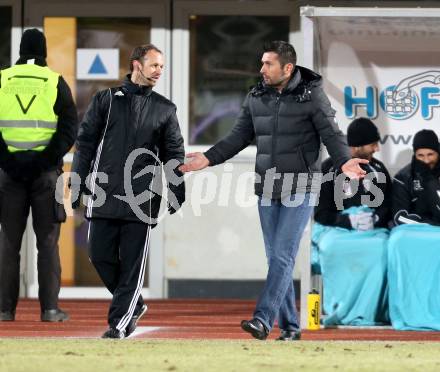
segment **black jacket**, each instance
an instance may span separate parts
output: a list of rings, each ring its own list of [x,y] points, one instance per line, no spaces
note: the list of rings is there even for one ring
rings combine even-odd
[[[260,83],[248,93],[236,122],[230,133],[205,153],[211,166],[219,164],[231,158],[250,144],[255,138],[257,150],[255,169],[257,176],[255,184],[255,194],[277,199],[299,192],[311,191],[313,174],[321,171],[320,163],[321,159],[320,152],[321,138],[338,168],[351,158],[345,137],[339,129],[335,117],[335,112],[331,107],[330,103],[322,88],[322,78],[312,71],[296,65],[293,76],[284,90],[280,93],[275,89]],[[313,183],[319,189],[319,183]]]
[[[54,105],[54,111],[58,118],[57,128],[48,145],[43,151],[22,151],[12,154],[8,151],[7,146],[0,133],[0,167],[6,172],[16,178],[15,176],[25,179],[30,176],[37,176],[40,172],[61,168],[63,164],[63,157],[70,149],[74,143],[78,128],[78,121],[76,108],[72,96],[71,91],[65,80],[60,75],[57,87],[57,98]],[[40,66],[46,66],[46,60],[37,58],[34,63]],[[16,64],[23,64],[27,62],[25,59],[19,59]]]
[[[98,195],[102,189],[105,194],[105,202],[89,201],[86,212],[86,218],[104,218],[140,221],[155,225],[162,197],[162,164],[168,164],[165,169],[169,189],[174,193],[169,195],[171,203],[175,196],[182,204],[185,193],[183,177],[176,169],[184,160],[184,146],[176,114],[176,106],[169,100],[147,87],[139,86],[131,82],[129,75],[120,87],[105,90],[97,93],[89,106],[80,126],[72,168],[80,177],[83,186],[90,172],[87,188]],[[133,197],[143,194],[143,200],[134,201]],[[96,176],[97,172],[103,172],[108,178]],[[126,198],[131,196],[131,201]],[[127,163],[128,168],[124,168]]]
[[[392,207],[394,224],[397,225],[417,222],[428,223],[434,225],[440,225],[440,184],[439,180],[440,174],[440,161],[432,171],[422,164],[413,157],[412,162],[400,170],[395,176],[393,182]]]
[[[315,208],[314,219],[318,222],[323,225],[340,227],[348,229],[352,229],[348,215],[341,213],[342,211],[351,207],[355,207],[363,205],[363,199],[378,203],[377,197],[381,191],[383,198],[383,202],[376,207],[371,207],[378,218],[375,223],[375,227],[387,227],[391,219],[391,201],[392,185],[390,176],[384,164],[377,159],[373,158],[367,165],[360,165],[367,173],[366,177],[361,181],[345,179],[347,180],[338,184],[340,191],[335,193],[335,179],[322,183],[318,204]],[[331,159],[328,159],[322,163],[322,171],[324,176],[330,172],[337,176],[338,175],[333,166]],[[356,193],[352,192],[357,189]]]

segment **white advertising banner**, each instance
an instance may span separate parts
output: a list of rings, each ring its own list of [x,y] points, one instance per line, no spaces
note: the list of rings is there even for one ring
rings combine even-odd
[[[401,18],[396,16],[384,18],[376,17],[321,17],[315,30],[319,30],[319,72],[324,76],[325,90],[337,112],[337,117],[341,128],[345,133],[350,120],[361,116],[368,117],[376,123],[381,133],[381,152],[376,156],[383,160],[393,173],[410,161],[412,153],[412,136],[421,129],[432,129],[440,136],[440,21],[436,18]]]

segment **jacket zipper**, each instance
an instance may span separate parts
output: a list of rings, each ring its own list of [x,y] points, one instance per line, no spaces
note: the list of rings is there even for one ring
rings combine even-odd
[[[276,153],[276,149],[277,131],[278,127],[279,115],[280,103],[281,93],[277,92],[276,95],[276,102],[275,100],[276,106],[276,116],[275,125],[273,130],[272,141],[272,164],[275,168],[276,158],[275,160]]]

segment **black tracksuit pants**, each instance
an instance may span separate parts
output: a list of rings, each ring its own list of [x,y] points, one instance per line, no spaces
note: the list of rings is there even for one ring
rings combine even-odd
[[[0,169],[0,311],[15,311],[19,293],[20,251],[22,240],[30,210],[32,207],[33,228],[36,235],[38,255],[37,261],[40,305],[42,310],[54,309],[58,308],[58,298],[60,287],[61,271],[58,242],[60,231],[60,222],[64,221],[66,217],[63,205],[58,204],[55,199],[55,192],[57,179],[61,172],[56,170],[42,173],[37,179],[26,181],[15,181]]]
[[[122,220],[102,219],[95,218],[90,220],[89,243],[89,256],[91,261],[107,288],[113,295],[108,315],[108,323],[110,327],[115,328],[121,331],[125,330],[134,313],[139,311],[143,303],[141,292],[143,285],[150,240],[150,226],[143,223]]]

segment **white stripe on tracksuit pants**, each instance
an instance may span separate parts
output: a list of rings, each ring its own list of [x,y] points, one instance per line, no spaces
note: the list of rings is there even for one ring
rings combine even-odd
[[[143,286],[147,260],[150,244],[151,226],[138,222],[113,219],[91,219],[90,230],[89,252],[91,261],[105,285],[113,295],[108,316],[108,320],[110,327],[116,328],[121,331],[125,330],[135,311],[138,304]]]
[[[145,269],[146,264],[148,255],[150,240],[150,236],[151,226],[148,226],[147,234],[144,246],[141,267],[139,271],[138,281],[135,292],[132,299],[128,310],[124,316],[121,319],[116,327],[119,331],[124,331],[132,317],[143,286],[144,281]]]

